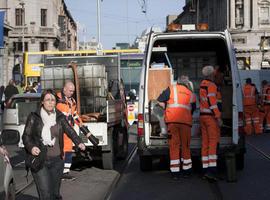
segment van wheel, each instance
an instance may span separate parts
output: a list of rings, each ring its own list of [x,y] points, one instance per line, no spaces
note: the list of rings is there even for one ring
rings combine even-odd
[[[140,158],[140,167],[141,171],[148,171],[152,170],[152,157],[150,156],[142,156],[138,157]]]
[[[15,194],[16,194],[15,190],[15,186],[13,182],[12,181],[9,185],[8,189],[7,198],[5,199],[10,200],[15,200]]]
[[[245,158],[244,153],[238,153],[240,154],[236,154],[236,166],[237,170],[243,170],[244,168],[244,162]]]
[[[105,169],[109,170],[113,169],[114,165],[114,156],[113,139],[113,132],[112,130],[108,130],[108,148],[107,146],[108,151],[102,152],[102,159],[103,169]]]
[[[125,159],[127,157],[128,153],[128,134],[127,129],[123,127],[118,127],[120,128],[115,129],[119,132],[114,135],[117,135],[116,140],[117,148],[116,146],[117,151],[117,155],[116,155],[118,159]]]

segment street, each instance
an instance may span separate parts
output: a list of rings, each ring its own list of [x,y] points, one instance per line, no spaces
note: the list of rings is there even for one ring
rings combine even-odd
[[[139,162],[138,155],[134,157],[130,164],[122,175],[120,180],[113,192],[111,196],[110,200],[124,199],[128,196],[130,200],[133,199],[174,199],[172,198],[181,199],[190,199],[194,200],[198,199],[219,199],[228,200],[230,199],[247,200],[269,199],[270,193],[268,187],[270,179],[270,170],[269,172],[270,164],[270,149],[269,145],[270,135],[268,134],[257,136],[251,136],[247,137],[247,151],[245,161],[245,167],[243,171],[238,171],[238,181],[235,183],[228,183],[225,179],[221,180],[216,183],[210,183],[207,181],[200,178],[200,173],[196,170],[190,179],[185,179],[183,178],[178,181],[174,181],[170,176],[168,169],[160,169],[159,163],[156,163],[154,171],[148,172],[141,172],[139,168]],[[220,173],[221,177],[224,177],[224,173]]]
[[[115,163],[115,170],[105,170],[101,169],[101,165],[98,161],[85,163],[76,164],[72,169],[71,174],[77,179],[70,181],[72,180],[63,180],[62,183],[61,192],[63,199],[68,200],[76,199],[85,200],[92,199],[96,200],[101,199],[106,199],[111,192],[120,176],[120,173],[122,173],[127,162],[127,160],[121,160],[116,162]],[[21,200],[38,199],[38,196],[34,182],[30,171],[26,178],[27,173],[24,166],[24,151],[16,146],[12,145],[13,146],[7,146],[10,155],[15,177],[16,189],[16,199]],[[136,137],[136,125],[133,125],[129,130],[129,152],[132,153],[131,151],[135,149]]]
[[[158,159],[154,160],[153,170],[149,172],[141,172],[139,168],[139,159],[136,150],[136,124],[129,129],[129,154],[128,159],[116,162],[115,170],[102,170],[98,162],[89,163],[85,166],[73,168],[72,174],[77,178],[73,181],[63,180],[62,183],[61,193],[65,200],[73,199],[84,200],[92,199],[96,200],[103,199],[109,199],[113,200],[130,198],[128,199],[168,199],[177,198],[200,199],[244,199],[252,200],[253,199],[268,199],[270,192],[267,185],[270,181],[270,146],[268,145],[270,138],[270,134],[263,133],[263,135],[246,137],[246,141],[247,151],[245,159],[245,166],[243,171],[238,171],[238,181],[235,183],[227,183],[224,171],[220,170],[220,178],[222,179],[215,183],[211,183],[201,178],[198,163],[194,163],[194,171],[193,176],[189,179],[182,178],[178,181],[173,180],[170,175],[168,168],[165,163],[160,163]],[[16,200],[38,199],[35,185],[32,181],[31,173],[29,173],[27,182],[23,159],[23,152],[16,147],[12,146],[8,146],[12,159],[11,159],[14,169],[17,194]]]

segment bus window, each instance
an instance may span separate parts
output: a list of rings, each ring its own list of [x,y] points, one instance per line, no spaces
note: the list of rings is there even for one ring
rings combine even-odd
[[[39,54],[35,55],[28,55],[28,64],[37,64],[44,63],[44,59],[43,55],[37,55]]]

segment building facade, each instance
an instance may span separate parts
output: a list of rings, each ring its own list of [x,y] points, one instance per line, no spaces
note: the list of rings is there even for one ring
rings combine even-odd
[[[75,22],[67,8],[64,0],[45,0],[41,1],[31,0],[1,0],[4,7],[8,8],[6,14],[5,19],[6,23],[12,27],[12,29],[8,35],[7,49],[8,53],[8,62],[5,66],[5,78],[4,82],[7,83],[9,79],[14,78],[15,80],[22,81],[23,77],[23,52],[29,51],[64,50],[77,50],[77,27]]]
[[[221,31],[228,29],[232,35],[232,39],[236,52],[239,69],[253,69],[270,68],[270,0],[218,0],[220,1],[212,0],[187,0],[183,11],[174,22],[176,23],[187,24],[191,23],[195,24],[202,23],[208,23],[209,29],[211,31]]]

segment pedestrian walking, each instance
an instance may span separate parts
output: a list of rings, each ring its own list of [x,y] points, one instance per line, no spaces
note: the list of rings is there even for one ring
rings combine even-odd
[[[190,149],[191,132],[192,120],[192,114],[196,107],[196,98],[190,88],[190,84],[187,76],[183,76],[181,80],[180,76],[176,84],[173,84],[161,93],[157,100],[159,101],[161,106],[165,108],[165,121],[168,127],[167,127],[169,138],[170,160],[170,169],[173,179],[178,179],[180,174],[181,167],[183,171],[182,174],[184,177],[188,177],[191,175],[192,163]],[[181,145],[181,149],[179,148]]]
[[[81,150],[85,150],[85,146],[74,130],[69,124],[62,113],[56,109],[56,96],[52,90],[45,90],[41,96],[41,107],[35,112],[30,113],[28,117],[22,138],[26,151],[26,166],[30,168],[39,195],[39,199],[43,200],[62,199],[60,194],[61,178],[63,173],[64,163],[63,158],[64,154],[63,150],[64,142],[63,136],[64,132]]]
[[[201,154],[203,173],[203,177],[213,180],[217,180],[217,147],[219,142],[220,134],[220,127],[222,124],[221,113],[217,105],[218,101],[217,97],[218,93],[217,87],[214,81],[215,75],[213,66],[206,66],[202,68],[202,73],[204,78],[201,82],[199,91],[200,97],[200,123],[202,138],[202,145]]]
[[[251,135],[255,130],[255,134],[257,134],[257,135],[262,133],[262,124],[260,124],[259,110],[257,106],[258,106],[258,94],[259,94],[256,88],[256,85],[252,83],[252,79],[251,78],[247,78],[246,80],[246,84],[243,87],[243,103],[244,107],[245,125],[244,130],[247,135]]]
[[[72,127],[76,124],[77,125],[78,125],[80,129],[83,133],[88,132],[86,137],[95,145],[97,145],[99,141],[89,131],[90,130],[85,130],[85,126],[83,126],[82,120],[78,114],[77,109],[77,105],[75,99],[72,97],[75,91],[75,87],[73,83],[71,81],[67,81],[69,82],[66,82],[62,91],[58,93],[57,94],[57,109],[61,111],[66,117],[67,120]],[[72,161],[73,147],[72,142],[64,133],[64,162],[65,160],[64,169],[64,173],[63,178],[66,179],[73,179],[73,177],[69,174]]]
[[[10,98],[14,95],[19,93],[17,87],[16,88],[15,83],[13,79],[12,78],[9,82],[8,87],[7,85],[4,92],[5,96],[5,103],[7,104]]]

